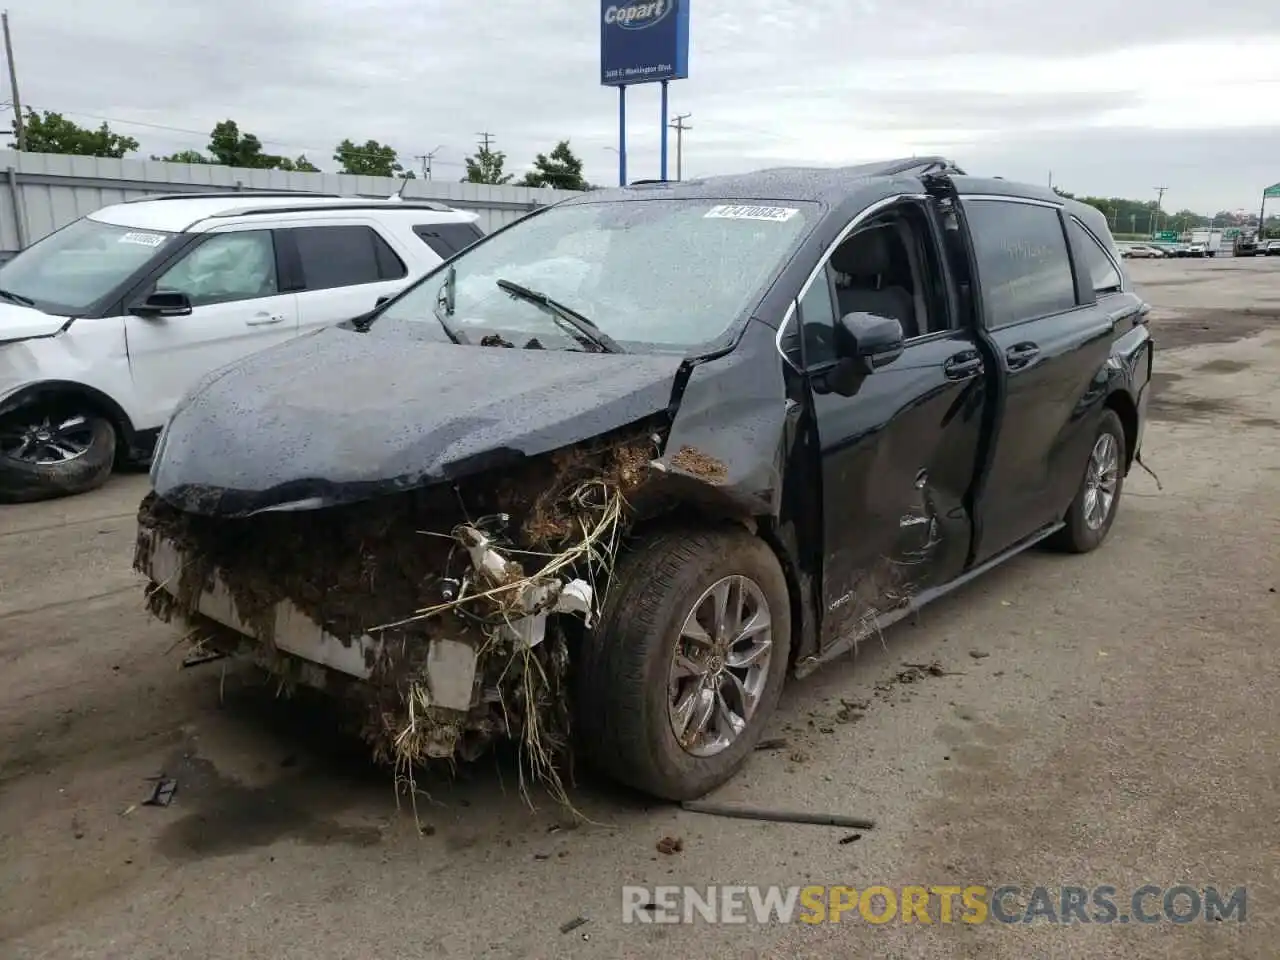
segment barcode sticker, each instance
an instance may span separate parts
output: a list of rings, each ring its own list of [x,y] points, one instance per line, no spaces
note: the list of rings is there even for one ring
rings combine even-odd
[[[800,211],[796,208],[750,205],[719,205],[712,207],[703,218],[740,219],[781,222],[789,219]]]
[[[129,243],[142,245],[152,247],[157,247],[165,241],[166,236],[162,234],[156,234],[137,232],[130,232],[121,236],[118,241],[120,243]]]

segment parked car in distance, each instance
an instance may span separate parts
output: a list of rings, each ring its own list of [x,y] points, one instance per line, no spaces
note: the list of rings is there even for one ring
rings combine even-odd
[[[494,232],[365,318],[252,356],[193,391],[166,424],[140,517],[136,566],[148,578],[163,613],[251,648],[264,643],[308,672],[368,687],[414,670],[436,713],[412,723],[415,737],[470,745],[488,736],[520,736],[488,707],[530,654],[478,635],[465,654],[450,620],[396,627],[384,584],[410,584],[403,616],[439,603],[438,578],[398,567],[412,551],[378,547],[378,537],[425,529],[419,519],[345,530],[369,572],[334,573],[331,526],[371,512],[514,502],[509,472],[533,457],[570,466],[625,432],[644,440],[621,545],[596,585],[599,607],[555,638],[562,612],[536,624],[541,670],[572,676],[546,710],[570,704],[573,737],[596,767],[647,794],[678,800],[702,795],[735,775],[770,722],[786,675],[802,676],[879,635],[879,630],[1039,542],[1079,554],[1099,547],[1113,527],[1125,478],[1141,447],[1154,353],[1143,300],[1132,288],[1102,212],[1040,186],[968,176],[943,158],[914,158],[840,169],[788,169],[595,191],[568,199]],[[530,581],[566,563],[516,518],[504,532],[468,533],[471,555],[489,543],[500,575],[503,550],[517,550]],[[247,575],[281,606],[243,610],[221,584]],[[180,587],[171,573],[207,551],[218,543],[218,567]],[[458,565],[448,583],[492,582]],[[551,467],[531,496],[561,489]],[[363,586],[377,569],[379,611]],[[426,647],[450,651],[436,674]],[[360,611],[338,623],[324,610]],[[371,638],[359,624],[391,624]]]
[[[161,426],[183,394],[210,371],[306,332],[363,314],[483,235],[475,215],[425,201],[356,199],[293,193],[221,193],[149,197],[102,208],[37,241],[0,268],[0,501],[13,502],[81,492],[102,484],[118,462],[147,459]]]
[[[1192,242],[1187,249],[1187,255],[1191,257],[1197,257],[1202,258],[1208,255],[1208,246],[1203,242]]]
[[[1267,240],[1265,247],[1265,256],[1273,256],[1280,255],[1280,239]]]
[[[1245,256],[1255,256],[1259,251],[1259,245],[1255,237],[1251,236],[1238,235],[1233,240],[1232,248],[1234,256],[1238,257]]]
[[[1133,243],[1119,246],[1121,257],[1130,258],[1163,258],[1167,255],[1165,251],[1157,247],[1144,244]]]

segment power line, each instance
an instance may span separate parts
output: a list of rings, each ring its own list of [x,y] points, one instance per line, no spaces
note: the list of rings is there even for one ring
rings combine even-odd
[[[493,139],[493,135],[487,132],[476,133],[476,136],[482,138],[482,150],[486,153],[490,153],[490,144]]]
[[[84,111],[64,110],[54,111],[66,116],[102,121],[116,125],[141,127],[166,132],[178,133],[201,138],[207,142],[213,131],[204,131],[145,121],[101,115]],[[326,151],[315,146],[260,138],[259,142],[264,146],[282,147],[319,156],[324,155]],[[347,156],[382,158],[380,153],[358,150],[346,151]],[[446,166],[462,167],[464,164],[454,161],[438,161],[434,162]],[[38,110],[44,109],[28,105],[29,109]]]

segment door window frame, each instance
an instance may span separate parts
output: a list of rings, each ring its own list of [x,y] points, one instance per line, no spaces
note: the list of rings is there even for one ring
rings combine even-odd
[[[122,302],[133,305],[140,303],[156,289],[158,282],[183,261],[205,245],[217,238],[248,233],[265,233],[273,251],[273,267],[275,272],[276,290],[272,293],[218,300],[209,302],[192,302],[193,309],[199,309],[203,307],[248,302],[287,295],[291,292],[283,287],[286,273],[280,244],[272,227],[254,225],[216,230],[197,235],[194,241],[184,246],[163,262],[155,266],[142,281],[134,287]]]
[[[875,202],[856,214],[822,253],[797,294],[791,301],[775,336],[775,347],[788,367],[801,375],[812,376],[829,371],[840,361],[837,357],[809,364],[803,356],[804,325],[803,320],[803,302],[821,277],[826,284],[835,324],[840,322],[829,261],[841,245],[871,221],[899,206],[913,204],[922,209],[928,224],[927,239],[916,235],[916,239],[933,245],[936,263],[944,289],[944,305],[948,326],[904,339],[904,346],[908,347],[953,335],[964,326],[956,296],[952,274],[941,226],[931,205],[938,199],[928,193],[895,195]],[[792,360],[782,342],[794,324],[799,363]]]

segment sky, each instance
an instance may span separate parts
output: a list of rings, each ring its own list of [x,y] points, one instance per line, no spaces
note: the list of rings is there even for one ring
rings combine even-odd
[[[1280,181],[1280,19],[1275,0],[1071,0],[691,0],[690,77],[671,83],[669,113],[689,113],[683,156],[684,178],[782,165],[840,165],[901,156],[942,154],[970,173],[1052,184],[1073,193],[1155,199],[1155,186],[1165,186],[1164,209],[1257,210],[1263,187]],[[212,124],[229,117],[260,138],[269,152],[307,156],[324,169],[334,170],[333,145],[346,138],[391,143],[408,166],[430,151],[434,177],[461,180],[480,133],[489,132],[515,173],[567,137],[593,183],[617,183],[617,93],[599,84],[599,2],[588,0],[218,0],[7,0],[22,102],[95,127],[103,119],[140,141],[143,155],[204,148]],[[657,85],[628,91],[628,178],[659,176],[661,117]],[[670,176],[675,172],[675,135],[671,131]]]

